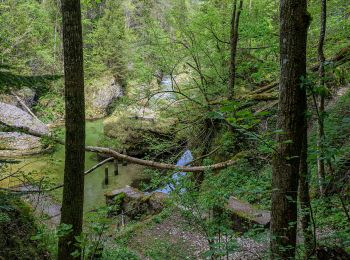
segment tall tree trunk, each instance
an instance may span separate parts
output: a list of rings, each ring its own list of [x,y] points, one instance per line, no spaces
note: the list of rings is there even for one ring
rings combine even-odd
[[[234,95],[234,91],[236,75],[236,62],[237,48],[238,40],[239,22],[240,16],[243,6],[243,0],[240,0],[239,6],[237,10],[237,0],[235,0],[233,6],[233,10],[231,20],[230,44],[230,61],[229,72],[228,93],[228,100],[232,100]]]
[[[324,142],[325,137],[324,126],[325,102],[325,92],[321,90],[321,94],[319,95],[318,120],[318,137],[317,144],[319,152],[317,161],[318,169],[319,189],[321,196],[325,194],[325,175]],[[325,88],[325,70],[324,65],[325,61],[324,48],[324,44],[326,31],[327,11],[327,0],[322,0],[321,5],[321,26],[319,38],[318,51],[319,70],[320,84],[320,88]]]
[[[281,66],[280,77],[280,87],[279,108],[277,124],[277,129],[283,130],[277,137],[278,146],[273,160],[272,193],[271,243],[271,259],[294,259],[295,255],[296,239],[297,207],[297,198],[300,158],[302,146],[306,107],[306,93],[305,88],[302,88],[302,78],[306,76],[306,53],[307,31],[310,19],[306,9],[307,5],[307,0],[280,0],[280,62]]]
[[[311,224],[311,204],[309,190],[309,178],[310,178],[309,174],[307,158],[308,137],[307,136],[307,123],[305,118],[305,126],[303,132],[304,135],[302,145],[302,149],[300,159],[300,168],[299,191],[299,197],[301,212],[301,218],[300,216],[301,223],[304,239],[305,255],[305,259],[309,259],[312,254],[314,250],[314,239]]]
[[[72,231],[59,239],[58,259],[62,260],[73,259],[71,253],[78,249],[75,243],[75,236],[80,236],[82,229],[84,189],[84,173],[85,151],[85,121],[84,88],[83,55],[82,34],[80,0],[62,0],[62,7],[63,35],[64,59],[65,93],[65,121],[66,129],[65,152],[64,184],[61,214],[61,224],[67,224],[72,226]]]

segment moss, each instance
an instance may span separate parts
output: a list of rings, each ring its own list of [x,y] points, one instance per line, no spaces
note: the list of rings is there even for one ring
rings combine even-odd
[[[126,196],[126,194],[122,192],[122,193],[117,194],[113,199],[116,204],[118,204],[122,203],[123,200]]]
[[[18,197],[1,192],[0,195],[0,256],[6,259],[49,259],[48,254],[34,241],[31,238],[36,234],[37,230],[30,208],[23,203]]]
[[[151,140],[155,138],[165,140],[171,139],[173,130],[176,124],[175,119],[161,117],[159,113],[148,109],[143,110],[139,108],[135,107],[132,108],[121,105],[116,110],[111,116],[104,121],[104,134],[108,137],[104,138],[108,142],[112,137],[114,148],[120,151],[126,150],[129,154],[136,155],[145,154],[149,148]]]

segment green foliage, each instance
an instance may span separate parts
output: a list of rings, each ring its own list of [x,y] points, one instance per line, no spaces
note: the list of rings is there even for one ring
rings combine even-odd
[[[108,248],[103,251],[102,259],[105,260],[123,259],[128,260],[138,260],[139,258],[135,253],[129,250],[125,247],[124,247],[116,246],[118,247]]]
[[[93,19],[89,18],[85,18],[83,22],[86,28],[93,28],[93,30],[87,30],[85,38],[87,39],[86,43],[88,47],[85,53],[85,58],[87,66],[87,72],[90,78],[99,76],[107,71],[111,72],[117,81],[122,84],[125,84],[126,76],[126,64],[127,64],[125,51],[126,47],[125,30],[125,23],[123,15],[123,1],[120,0],[116,1],[108,0],[103,3],[103,7],[101,1],[97,2],[97,7],[103,8],[104,10]],[[93,6],[88,6],[88,10],[94,10]]]
[[[51,75],[29,76],[16,74],[15,69],[2,64],[0,64],[0,93],[8,93],[11,91],[17,90],[23,87],[29,87],[37,91],[38,93],[47,92],[50,82],[55,81],[61,77],[56,75]]]
[[[187,252],[182,248],[185,246],[180,243],[176,243],[176,244],[163,241],[155,240],[156,242],[146,249],[145,254],[148,257],[153,260],[157,260],[168,259],[172,260],[179,259],[191,259],[193,258],[189,257]]]
[[[45,259],[47,247],[30,239],[36,232],[37,226],[35,222],[30,209],[16,196],[4,192],[0,192],[0,255],[8,259],[22,259],[26,258],[35,259]]]
[[[16,66],[21,73],[26,72],[33,72],[36,74],[46,74],[48,69],[50,72],[55,66],[55,60],[52,52],[54,44],[54,27],[49,14],[47,7],[34,0],[24,1],[9,0],[0,2],[0,36],[0,50],[2,63],[9,63],[13,66]]]

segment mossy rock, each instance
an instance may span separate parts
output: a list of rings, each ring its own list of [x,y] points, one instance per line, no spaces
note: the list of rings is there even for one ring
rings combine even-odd
[[[44,145],[42,143],[40,138],[30,135],[22,133],[14,132],[0,132],[0,157],[4,158],[5,157],[9,157],[9,158],[33,155],[41,153],[45,151]]]
[[[141,108],[136,106],[130,107],[120,106],[111,116],[104,121],[104,134],[108,137],[114,139],[119,145],[119,147],[113,147],[120,151],[126,150],[128,154],[135,155],[143,155],[147,150],[147,137],[154,138],[171,138],[173,130],[176,125],[176,119],[162,117],[159,112],[146,108]]]
[[[147,216],[159,214],[165,206],[165,202],[167,198],[167,195],[162,193],[156,192],[150,194],[141,192],[137,189],[128,186],[121,189],[115,190],[106,194],[106,202],[110,209],[109,216],[118,215],[122,213],[126,216],[131,220],[137,220]]]
[[[109,75],[105,75],[105,76],[91,82],[87,84],[85,89],[86,103],[86,115],[87,119],[95,119],[102,118],[108,115],[110,107],[112,106],[114,101],[120,97],[124,95],[124,91],[121,85],[117,83],[113,77]]]

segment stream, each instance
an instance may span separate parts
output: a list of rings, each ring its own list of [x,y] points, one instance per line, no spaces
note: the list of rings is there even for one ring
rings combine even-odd
[[[85,188],[84,211],[89,211],[94,209],[97,207],[105,205],[105,198],[104,194],[109,191],[125,187],[126,185],[135,186],[147,177],[143,173],[144,167],[133,164],[128,164],[126,167],[119,163],[119,174],[114,177],[114,164],[112,161],[97,169],[85,177]],[[63,183],[64,165],[64,146],[58,145],[53,153],[36,156],[28,157],[20,160],[20,163],[11,165],[11,173],[19,169],[25,174],[30,176],[30,173],[37,172],[39,176],[49,177],[49,179],[57,184]],[[98,145],[99,138],[103,135],[103,119],[99,120],[86,122],[86,145],[93,146]],[[96,154],[90,153],[86,153],[85,162],[85,170],[89,169],[98,163]],[[105,186],[104,181],[105,167],[109,167],[109,184]],[[55,199],[61,201],[62,189],[59,189],[52,194]],[[15,180],[11,180],[10,186],[18,185]]]
[[[124,166],[120,163],[118,165],[118,175],[114,176],[114,163],[110,162],[92,172],[85,176],[85,186],[84,211],[89,211],[101,206],[105,206],[105,198],[104,194],[113,190],[123,188],[128,185],[137,188],[142,180],[147,181],[147,176],[143,173],[144,167],[139,165],[131,164]],[[54,152],[49,154],[44,154],[36,156],[26,157],[19,159],[19,163],[11,164],[8,170],[12,172],[20,170],[29,183],[31,176],[37,180],[45,176],[44,181],[52,183],[55,185],[63,183],[65,150],[63,145],[57,145]],[[103,119],[92,121],[86,121],[86,145],[91,146],[97,146],[101,137],[103,136]],[[158,102],[165,100],[169,100],[176,99],[174,93],[169,93],[172,89],[172,81],[170,76],[165,76],[160,84],[162,89],[166,93],[161,93],[153,97],[152,104],[157,110]],[[157,189],[156,191],[168,194],[172,191],[179,182],[180,178],[186,175],[184,173],[174,173],[171,180],[165,187]],[[88,170],[98,163],[97,156],[95,153],[86,153],[85,160],[85,170]],[[187,165],[193,160],[191,152],[188,149],[177,162],[178,167]],[[51,193],[54,200],[61,201],[63,189],[58,189]],[[21,181],[11,178],[8,186],[15,186],[22,185]],[[109,184],[105,185],[104,180],[106,167],[109,167]]]

